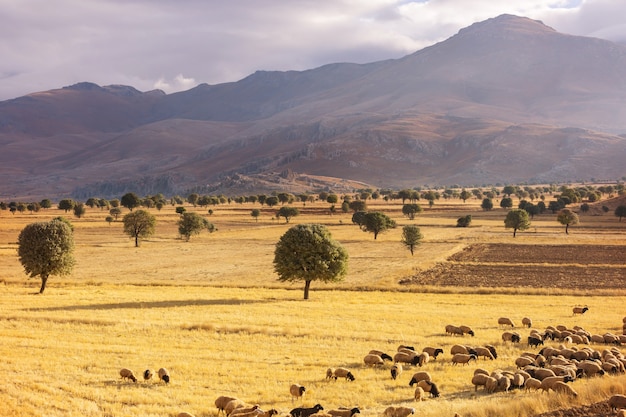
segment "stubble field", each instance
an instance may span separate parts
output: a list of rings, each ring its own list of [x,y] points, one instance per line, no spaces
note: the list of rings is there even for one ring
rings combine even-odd
[[[71,219],[75,226],[77,265],[69,278],[51,277],[44,295],[35,295],[40,281],[26,278],[16,254],[17,235],[26,224],[64,214],[58,210],[22,215],[0,212],[0,348],[2,414],[17,416],[172,416],[183,410],[199,416],[215,416],[213,402],[218,395],[232,395],[286,415],[293,406],[320,403],[326,408],[359,406],[363,416],[380,415],[388,405],[407,405],[423,416],[524,416],[603,401],[613,392],[626,392],[626,377],[620,375],[573,382],[580,396],[573,401],[560,395],[520,391],[495,394],[475,393],[470,382],[474,368],[514,369],[514,359],[529,347],[502,342],[497,317],[508,316],[519,322],[523,316],[532,317],[537,330],[550,325],[581,326],[593,333],[621,333],[625,290],[626,226],[611,215],[584,216],[567,236],[552,214],[535,217],[530,230],[514,237],[503,227],[504,211],[481,212],[476,201],[464,203],[438,203],[411,222],[400,215],[401,203],[368,205],[388,213],[400,226],[374,239],[351,224],[351,214],[324,215],[326,203],[296,204],[302,213],[288,224],[272,219],[275,211],[264,207],[258,223],[249,214],[258,204],[218,206],[208,218],[219,230],[184,242],[177,237],[174,208],[151,212],[157,216],[157,232],[137,249],[121,231],[121,222],[105,223],[106,213],[91,209],[83,219]],[[313,282],[310,300],[302,301],[302,286],[278,283],[272,267],[274,244],[293,223],[326,223],[332,234],[350,253],[349,274],[341,284],[325,285]],[[372,348],[394,353],[399,344],[442,347],[446,353],[423,368],[431,373],[443,395],[417,404],[408,382],[415,369],[408,369],[394,382],[387,369],[366,369],[361,359]],[[499,358],[466,366],[452,366],[449,349],[455,343],[497,346]],[[425,238],[413,257],[400,243],[401,225],[418,224]],[[348,366],[356,375],[355,382],[325,380],[327,367]],[[444,335],[446,323],[472,325],[477,336],[461,338]],[[169,368],[172,382],[142,381],[143,369]],[[294,382],[308,387],[303,400],[292,402],[287,388]],[[137,384],[120,380],[118,372],[121,367],[131,367],[140,379]],[[474,219],[470,228],[455,228],[457,217],[471,213]],[[584,316],[572,316],[572,306],[585,304],[591,309]],[[513,272],[526,281],[507,281]],[[464,279],[444,283],[448,275]],[[517,329],[525,338],[528,329]]]

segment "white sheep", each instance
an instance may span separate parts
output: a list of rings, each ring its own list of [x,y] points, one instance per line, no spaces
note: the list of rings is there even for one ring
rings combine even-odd
[[[397,363],[390,368],[390,371],[391,377],[394,381],[403,371],[403,368],[401,364]]]
[[[137,379],[134,374],[133,371],[127,368],[122,368],[119,372],[121,378],[124,379],[128,379],[134,381],[132,382],[137,382]]]
[[[430,359],[430,355],[426,352],[423,352],[418,355],[418,365],[421,367],[428,363]]]
[[[413,365],[417,365],[419,361],[419,356],[415,353],[412,354],[404,352],[398,352],[394,355],[393,359],[394,363],[404,363]]]
[[[413,408],[398,406],[400,407],[389,406],[384,410],[383,415],[386,417],[407,417],[410,415],[415,413],[415,409]]]
[[[295,383],[290,386],[290,392],[292,399],[292,403],[295,399],[300,398],[305,394],[306,390],[307,389],[303,386]]]
[[[453,365],[460,364],[466,365],[467,364],[472,360],[476,360],[477,356],[474,354],[465,354],[457,353],[459,354],[455,354],[452,358],[452,363]]]
[[[351,417],[358,413],[360,414],[360,410],[358,407],[354,407],[350,409],[333,409],[328,411],[328,414],[334,417]]]
[[[509,341],[515,343],[519,343],[521,339],[521,335],[520,334],[516,332],[507,331],[502,333],[502,340],[505,342]]]
[[[236,397],[226,396],[220,396],[215,400],[214,404],[218,410],[218,417],[221,413],[225,412],[225,408],[228,403],[232,401],[237,399]]]
[[[510,326],[511,328],[515,327],[514,323],[513,322],[510,318],[506,317],[500,317],[498,320],[498,325],[501,326]]]
[[[475,391],[477,391],[478,387],[481,386],[485,387],[487,380],[489,376],[482,373],[475,373],[472,378],[471,382],[475,387]]]
[[[380,366],[384,365],[384,362],[381,356],[374,354],[367,354],[364,358],[363,360],[366,365],[374,367],[375,366]]]
[[[158,371],[158,373],[159,379],[163,381],[167,384],[170,382],[170,378],[169,371],[165,368],[160,368]]]
[[[532,377],[525,380],[525,389],[528,391],[532,389],[536,391],[540,389],[541,387],[541,381],[535,378],[532,378]]]

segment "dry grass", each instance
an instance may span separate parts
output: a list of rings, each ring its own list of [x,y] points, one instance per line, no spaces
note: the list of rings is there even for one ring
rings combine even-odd
[[[0,212],[0,327],[0,362],[2,415],[22,416],[171,416],[184,409],[202,417],[215,415],[214,398],[225,393],[287,413],[293,406],[287,388],[293,381],[307,386],[304,405],[322,404],[326,407],[359,405],[364,415],[378,415],[387,405],[413,405],[422,416],[452,416],[456,411],[465,416],[528,415],[571,404],[562,396],[520,392],[493,395],[475,394],[469,381],[475,367],[511,369],[515,357],[526,348],[502,344],[496,318],[505,315],[519,321],[523,315],[533,317],[536,329],[552,324],[579,325],[592,332],[621,332],[624,294],[580,296],[548,289],[527,295],[468,289],[405,288],[397,284],[401,278],[440,262],[467,245],[476,242],[530,244],[624,244],[624,227],[609,215],[585,219],[567,235],[551,216],[533,221],[534,229],[514,239],[502,225],[503,212],[482,213],[475,202],[451,204],[424,213],[416,221],[426,238],[414,257],[399,244],[400,228],[381,235],[377,240],[350,224],[350,215],[303,214],[292,222],[324,222],[350,253],[349,274],[344,283],[329,285],[312,284],[311,300],[302,301],[302,286],[278,284],[272,268],[273,247],[289,225],[273,220],[266,210],[257,224],[250,215],[251,206],[217,207],[211,219],[219,231],[194,237],[187,244],[176,237],[175,216],[171,207],[158,214],[157,234],[135,249],[117,222],[109,226],[100,211],[90,211],[86,218],[75,221],[77,267],[70,278],[51,277],[45,296],[33,295],[40,282],[26,279],[16,255],[15,241],[21,228],[32,221],[58,216],[59,212],[17,215]],[[394,382],[387,370],[366,369],[361,358],[372,348],[393,352],[400,343],[444,347],[445,356],[426,365],[441,389],[443,398],[416,404],[408,381],[414,370],[408,369]],[[495,361],[462,367],[449,364],[449,346],[456,343],[495,344],[501,356]],[[626,390],[625,376],[574,382],[580,404],[604,400],[609,394]],[[148,367],[155,370],[162,366],[170,368],[172,383],[143,382],[139,374]],[[325,370],[330,366],[346,366],[354,370],[356,381],[325,381]],[[443,335],[447,323],[469,324],[478,336],[462,339]],[[121,381],[118,372],[121,367],[133,368],[140,380],[137,384]],[[454,228],[457,217],[467,212],[474,216],[473,228]],[[586,303],[591,309],[585,316],[572,317],[571,306]],[[384,207],[402,225],[410,222],[400,217],[398,203]],[[314,207],[322,213],[324,205]]]

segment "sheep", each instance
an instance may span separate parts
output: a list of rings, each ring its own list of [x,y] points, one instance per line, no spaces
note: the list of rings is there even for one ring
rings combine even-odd
[[[335,380],[339,378],[344,378],[349,381],[354,381],[355,379],[354,375],[348,369],[341,367],[334,369],[333,375]]]
[[[518,369],[522,369],[532,364],[534,364],[534,359],[531,358],[526,356],[520,356],[515,360],[515,364]]]
[[[491,353],[494,359],[497,359],[498,357],[497,351],[495,347],[492,345],[484,345]],[[470,353],[472,353],[471,351]]]
[[[510,390],[511,384],[511,379],[505,375],[501,375],[497,380],[497,390],[506,392]]]
[[[403,352],[398,352],[394,355],[393,359],[394,363],[403,363],[410,364],[415,366],[419,363],[419,359],[418,355],[414,354],[411,354]]]
[[[414,394],[414,400],[417,401],[421,401],[425,399],[425,393],[424,389],[418,386],[419,387],[416,387]]]
[[[578,393],[572,388],[564,382],[557,381],[553,386],[553,390],[557,393],[562,393],[572,397],[577,397]]]
[[[384,361],[381,356],[374,354],[367,354],[364,358],[363,360],[366,365],[374,367],[375,366],[380,366],[384,365]]]
[[[574,379],[569,376],[553,376],[551,377],[547,377],[542,380],[541,381],[541,388],[543,392],[547,392],[551,389],[555,390],[554,389],[554,384],[557,382],[564,382],[562,383],[572,382],[573,380]]]
[[[258,404],[253,405],[243,406],[234,408],[228,415],[231,417],[252,417],[257,416],[263,413]]]
[[[525,380],[525,389],[528,391],[532,389],[535,390],[539,390],[541,387],[541,381],[535,378],[532,378],[532,377]]]
[[[230,401],[229,401],[224,405],[223,410],[226,416],[229,416],[234,410],[238,408],[245,407],[246,403],[240,399],[234,398]]]
[[[456,344],[451,347],[450,352],[451,355],[458,354],[456,353],[468,354],[470,353],[468,347],[463,345],[457,344]]]
[[[370,354],[377,355],[381,357],[384,360],[392,361],[393,360],[391,356],[379,350],[371,350],[367,353]]]
[[[445,330],[446,334],[455,335],[462,335],[464,334],[463,330],[459,327],[452,325],[447,325],[445,328]]]
[[[616,411],[617,409],[621,409],[626,408],[626,395],[620,394],[614,394],[614,395],[610,397],[608,401],[608,405],[610,406],[612,411]]]
[[[516,332],[511,332],[507,331],[502,334],[502,339],[504,342],[511,341],[512,343],[516,343],[520,342],[521,338],[521,336]]]
[[[516,372],[513,376],[513,378],[511,382],[511,386],[515,388],[521,389],[524,385],[526,380],[525,375],[519,372]]]
[[[533,376],[537,379],[542,380],[548,377],[556,376],[555,372],[553,370],[549,369],[540,368],[536,368],[533,373],[534,374]]]
[[[596,344],[604,344],[605,342],[605,340],[603,336],[598,334],[592,334],[590,338],[590,342]]]
[[[394,380],[402,373],[403,369],[401,364],[397,363],[398,364],[394,364],[390,369],[391,378]]]
[[[170,382],[170,378],[169,371],[165,368],[160,368],[157,373],[159,377],[159,379],[163,381],[167,384]]]
[[[137,379],[134,374],[132,370],[126,368],[122,368],[119,372],[121,379],[128,379],[134,381],[132,382],[137,382]]]
[[[477,391],[478,387],[481,386],[485,387],[485,385],[489,376],[482,373],[478,373],[473,375],[471,382],[475,387],[475,391]]]
[[[295,383],[290,386],[290,392],[292,399],[292,403],[295,399],[300,398],[305,394],[306,390],[307,389],[303,386]]]
[[[498,381],[495,377],[488,376],[485,381],[485,391],[489,393],[494,393],[497,389],[498,385]]]
[[[604,371],[601,365],[593,361],[584,361],[577,364],[577,368],[582,370],[587,377],[591,377],[597,375],[603,375]]]
[[[522,320],[522,324],[523,326],[528,328],[532,327],[532,320],[529,318],[528,317],[524,317]]]
[[[410,386],[413,387],[412,386],[420,381],[424,380],[428,381],[432,381],[431,375],[428,372],[422,371],[415,373],[412,377],[409,383]]]
[[[421,367],[428,363],[430,359],[430,355],[426,352],[422,352],[422,353],[418,355],[418,365]]]
[[[462,325],[458,327],[463,333],[464,334],[468,334],[473,337],[475,334],[473,330],[469,327],[464,325]]]
[[[220,396],[215,400],[214,404],[218,410],[218,417],[220,413],[224,412],[225,406],[230,402],[234,400],[237,400],[237,398],[228,396]]]
[[[427,380],[422,380],[417,383],[418,387],[421,387],[425,392],[429,392],[431,396],[431,397],[436,398],[440,396],[440,393],[437,386],[434,382]]]
[[[436,359],[439,354],[443,354],[443,349],[439,348],[428,347],[424,347],[422,350],[422,352],[428,353],[429,356],[433,358],[433,360],[437,360]]]
[[[573,310],[573,315],[577,315],[578,314],[582,315],[590,309],[586,306],[582,307],[578,306],[574,306],[572,312]]]
[[[153,371],[149,369],[146,369],[143,373],[143,377],[145,381],[146,381],[150,380],[153,376]]]
[[[415,409],[413,408],[404,407],[400,406],[399,407],[389,406],[384,410],[383,415],[385,417],[407,417],[411,414],[415,414]]]
[[[295,408],[290,411],[290,415],[293,417],[308,417],[318,412],[319,411],[323,410],[323,408],[320,404],[316,404],[315,406],[308,408],[301,407]]]
[[[498,325],[501,326],[509,326],[512,328],[516,327],[515,326],[513,322],[510,318],[506,317],[500,317],[498,320]]]
[[[356,407],[355,407],[351,409],[336,409],[330,410],[329,409],[328,414],[335,417],[351,417],[355,414],[360,413],[360,409]]]
[[[540,345],[544,345],[544,341],[540,338],[539,338],[532,336],[528,336],[528,345],[531,347],[537,347]]]
[[[477,347],[473,349],[475,349],[476,355],[478,357],[482,356],[485,360],[487,359],[494,360],[494,357],[491,350],[485,347]]]
[[[326,372],[326,379],[330,379],[334,378],[334,376],[335,368],[328,368]]]
[[[460,363],[465,365],[469,363],[469,361],[478,359],[476,358],[478,357],[474,354],[462,354],[458,353],[460,354],[455,354],[452,358],[452,364],[455,365]]]

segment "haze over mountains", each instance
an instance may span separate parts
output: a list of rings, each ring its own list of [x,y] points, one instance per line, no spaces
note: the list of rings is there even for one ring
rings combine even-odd
[[[353,181],[378,187],[402,188],[429,185],[462,185],[603,179],[619,179],[626,175],[626,47],[605,40],[560,34],[540,22],[516,16],[504,15],[474,24],[446,40],[402,58],[365,64],[336,63],[305,71],[270,72],[261,70],[237,82],[201,86],[169,96],[160,91],[141,92],[129,86],[99,86],[87,82],[0,102],[0,163],[2,175],[0,198],[119,197],[123,192],[181,194],[190,190],[244,194],[280,189],[354,187]]]

